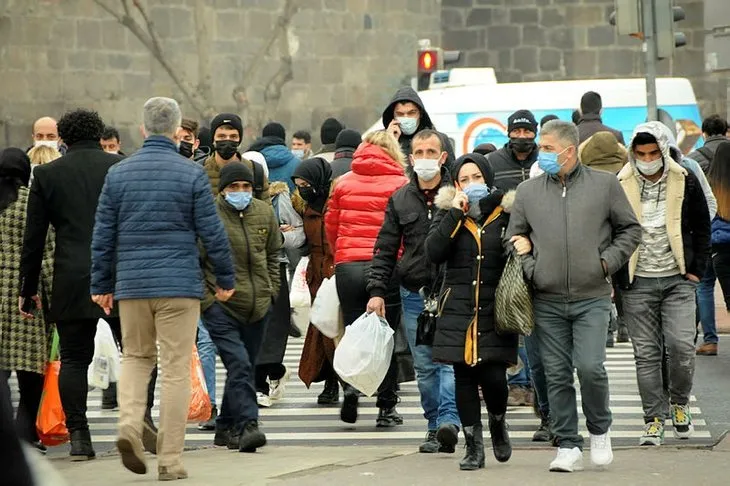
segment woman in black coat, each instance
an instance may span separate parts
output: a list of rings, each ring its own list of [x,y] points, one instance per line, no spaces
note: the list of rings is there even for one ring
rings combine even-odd
[[[505,195],[492,187],[495,175],[483,155],[471,153],[457,159],[453,171],[455,187],[443,187],[434,200],[439,210],[435,217],[425,244],[427,255],[433,264],[445,264],[445,273],[440,302],[440,310],[433,346],[433,359],[454,364],[456,402],[467,445],[466,456],[460,464],[461,470],[472,470],[484,467],[485,463],[479,392],[480,386],[489,414],[489,425],[495,456],[499,462],[506,462],[512,454],[505,417],[508,392],[506,378],[506,368],[517,362],[518,335],[497,335],[494,324],[495,292],[506,262],[503,239],[509,220],[508,212],[514,197],[513,191]]]

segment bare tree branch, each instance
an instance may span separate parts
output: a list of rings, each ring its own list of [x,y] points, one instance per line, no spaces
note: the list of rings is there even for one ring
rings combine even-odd
[[[140,13],[146,25],[147,31],[150,37],[152,44],[154,48],[157,52],[162,53],[162,48],[155,30],[154,25],[149,16],[145,8],[141,4],[140,0],[133,0],[133,4]],[[126,0],[122,0],[126,4]]]
[[[127,0],[121,0],[122,5],[126,16],[131,18],[131,14],[129,6]]]
[[[210,103],[213,99],[211,57],[209,47],[211,43],[210,34],[207,23],[206,0],[196,0],[194,15],[195,28],[196,36],[195,35],[198,58],[198,90],[201,94],[202,98],[206,100]],[[209,114],[213,116],[214,112]]]
[[[101,7],[104,10],[114,17],[118,22],[122,22],[122,16],[120,15],[116,12],[108,5],[102,0],[95,0],[95,3]]]

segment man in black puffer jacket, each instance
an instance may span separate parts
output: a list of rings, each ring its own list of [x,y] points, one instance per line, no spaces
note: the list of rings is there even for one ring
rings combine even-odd
[[[537,130],[537,122],[533,114],[528,110],[518,110],[508,117],[508,135],[510,141],[497,151],[489,154],[487,159],[495,174],[494,186],[505,192],[516,189],[519,184],[529,178],[530,170],[537,159],[538,150],[535,141]]]
[[[400,292],[405,329],[416,372],[423,410],[428,423],[427,440],[418,448],[421,453],[454,452],[458,441],[459,421],[455,403],[453,367],[442,363],[434,363],[430,346],[416,344],[417,319],[424,309],[424,298],[418,293],[422,288],[431,286],[432,267],[426,257],[424,244],[435,210],[433,203],[439,188],[451,184],[451,179],[444,165],[447,156],[438,132],[428,129],[416,133],[412,140],[413,153],[409,158],[413,171],[410,182],[392,195],[386,208],[385,219],[375,245],[368,287],[371,298],[367,310],[385,316],[385,298],[391,286],[394,273],[401,285]],[[401,245],[404,253],[398,262]]]

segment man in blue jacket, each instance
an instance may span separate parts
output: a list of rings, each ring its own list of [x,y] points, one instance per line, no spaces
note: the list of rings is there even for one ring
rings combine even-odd
[[[158,471],[160,480],[184,479],[188,477],[181,461],[191,392],[190,367],[203,290],[197,242],[200,238],[213,267],[216,281],[216,297],[223,302],[233,295],[234,273],[231,252],[226,233],[215,209],[207,175],[202,167],[189,161],[178,153],[176,133],[181,121],[181,111],[176,101],[168,98],[152,98],[144,104],[144,130],[147,137],[141,149],[109,171],[98,205],[92,243],[92,264],[91,297],[108,315],[116,299],[119,303],[124,355],[119,385],[120,423],[117,444],[124,466],[136,474],[146,474],[146,466],[141,440],[147,382],[157,359],[156,340],[160,345],[160,360],[164,375],[162,382],[160,432],[158,440]]]
[[[292,180],[292,176],[295,169],[300,164],[300,159],[293,154],[286,145],[286,135],[284,127],[280,124],[275,122],[271,122],[264,127],[262,133],[262,137],[253,143],[249,150],[259,152],[264,156],[269,172],[269,182],[285,182],[289,187],[289,191],[293,194],[296,188]]]

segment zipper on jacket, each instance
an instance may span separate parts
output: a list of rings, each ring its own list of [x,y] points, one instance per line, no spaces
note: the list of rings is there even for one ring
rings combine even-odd
[[[571,290],[570,286],[571,282],[570,269],[570,256],[569,245],[570,243],[568,238],[569,236],[568,226],[569,222],[568,213],[568,204],[566,196],[567,190],[567,182],[563,184],[563,190],[562,194],[565,225],[565,229],[566,243],[565,250],[566,260],[565,258],[566,266],[566,280],[567,296],[567,300],[570,301],[570,294]]]
[[[252,256],[251,251],[249,237],[243,219],[244,216],[242,211],[239,212],[239,216],[243,230],[245,239],[246,239],[246,244],[249,262],[249,272],[248,272],[252,287],[252,307],[250,312],[249,321],[253,315],[255,311],[256,303],[256,288],[255,279],[253,278],[254,264],[252,260]]]

